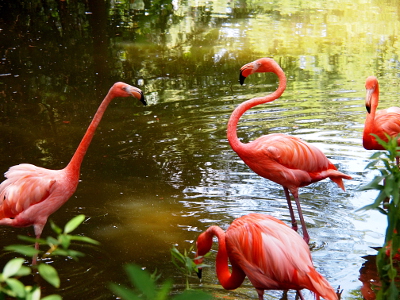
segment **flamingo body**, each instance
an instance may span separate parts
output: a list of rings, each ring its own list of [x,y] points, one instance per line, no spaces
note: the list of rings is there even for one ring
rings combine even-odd
[[[47,169],[28,164],[20,164],[10,168],[5,174],[6,180],[0,184],[0,196],[3,200],[0,205],[0,225],[9,225],[15,227],[24,227],[34,225],[36,231],[42,230],[47,220],[47,217],[54,212],[66,202],[72,195],[75,192],[78,182],[73,176],[68,176],[66,169],[56,170]]]
[[[298,138],[282,134],[271,134],[260,137],[253,141],[246,144],[242,143],[238,138],[237,133],[237,125],[240,118],[247,110],[257,105],[273,101],[280,97],[286,88],[286,77],[283,71],[280,67],[273,59],[267,58],[262,58],[245,65],[241,68],[239,81],[242,85],[246,77],[256,72],[274,72],[279,78],[279,85],[277,90],[271,94],[264,97],[253,98],[242,103],[234,110],[228,122],[227,131],[227,138],[232,148],[238,155],[254,172],[263,177],[282,185],[284,188],[292,221],[293,229],[297,230],[297,225],[291,203],[289,192],[294,196],[303,230],[304,239],[308,243],[309,237],[301,210],[298,195],[298,188],[328,178],[335,182],[338,186],[344,190],[343,179],[351,179],[351,177],[338,171],[335,167],[318,148],[307,143]]]
[[[376,134],[381,140],[387,141],[386,134],[392,137],[397,136],[400,132],[400,107],[391,107],[387,109],[377,111],[379,99],[379,86],[377,78],[374,76],[369,76],[366,80],[365,86],[367,91],[365,105],[366,105],[367,113],[363,135],[363,145],[366,150],[385,150],[385,148],[376,141],[375,137],[370,134]],[[400,138],[397,143],[400,145]]]
[[[255,213],[235,219],[225,232],[217,226],[211,226],[197,238],[197,257],[201,257],[211,250],[213,236],[217,236],[219,245],[216,261],[216,272],[221,285],[226,289],[234,289],[240,287],[246,275],[257,291],[260,299],[263,299],[264,290],[285,290],[292,289],[299,291],[304,288],[313,291],[317,298],[322,297],[328,300],[336,300],[337,296],[334,290],[323,276],[317,272],[313,266],[310,252],[308,246],[297,233],[281,221],[271,216]],[[203,258],[198,258],[195,263],[201,263]],[[231,272],[228,267],[228,259],[232,266]]]
[[[6,225],[16,227],[21,227],[34,226],[36,238],[40,238],[40,236],[49,216],[61,207],[72,195],[75,191],[79,182],[80,168],[83,159],[90,144],[96,129],[109,103],[116,97],[127,97],[132,96],[136,98],[146,105],[142,91],[137,88],[121,82],[118,82],[113,85],[99,107],[80,144],[68,165],[64,169],[58,170],[54,170],[43,168],[30,164],[20,164],[9,168],[5,175],[6,179],[0,185],[0,225]],[[36,263],[35,256],[32,263]],[[38,249],[38,243],[34,246]]]
[[[273,181],[289,189],[294,194],[298,193],[298,188],[302,187],[329,177],[339,185],[344,190],[341,174],[319,149],[312,145],[305,142],[299,138],[277,133],[279,134],[272,134],[260,137],[244,146],[238,153],[239,157],[256,173],[261,176]]]

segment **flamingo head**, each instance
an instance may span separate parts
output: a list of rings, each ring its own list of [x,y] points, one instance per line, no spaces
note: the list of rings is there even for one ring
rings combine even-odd
[[[213,240],[212,241],[213,235],[206,231],[199,235],[199,236],[196,243],[197,250],[196,255],[194,261],[196,265],[200,265],[203,263],[204,257],[211,249]],[[200,279],[201,279],[202,275],[202,268],[200,267],[199,266],[197,274]]]
[[[250,75],[256,72],[262,73],[266,72],[270,72],[277,73],[277,71],[282,71],[281,67],[279,66],[277,62],[270,58],[261,58],[249,63],[248,63],[241,67],[240,72],[239,81],[242,86],[243,84],[245,79]]]
[[[132,96],[137,99],[141,101],[146,107],[147,103],[145,100],[143,92],[140,89],[130,85],[123,82],[117,82],[112,86],[111,90],[115,97],[128,97]]]
[[[379,86],[377,78],[374,76],[369,76],[366,80],[365,89],[366,87],[366,96],[365,105],[368,113],[372,112],[371,111],[372,99],[372,95],[378,92],[379,92]]]

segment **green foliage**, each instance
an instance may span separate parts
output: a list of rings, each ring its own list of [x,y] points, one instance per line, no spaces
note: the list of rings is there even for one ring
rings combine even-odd
[[[192,290],[185,290],[182,294],[176,295],[171,298],[169,298],[173,285],[171,280],[166,280],[159,288],[155,282],[159,279],[159,275],[156,275],[156,271],[152,274],[142,269],[138,266],[133,264],[129,264],[124,268],[129,277],[132,288],[127,286],[110,283],[109,288],[118,296],[125,300],[167,300],[165,299],[178,300],[190,299],[193,300],[210,300],[213,298],[205,292]]]
[[[193,249],[192,245],[188,251],[185,249],[183,254],[174,246],[170,249],[171,255],[171,259],[172,263],[182,272],[186,279],[186,288],[188,291],[189,287],[189,277],[191,277],[193,273],[194,272],[198,273],[199,271],[199,267],[201,268],[207,266],[205,265],[197,265],[191,257],[189,257],[189,253],[191,253]]]
[[[385,241],[383,246],[379,251],[377,257],[377,268],[380,278],[382,286],[375,296],[377,300],[399,300],[399,289],[395,282],[399,280],[397,270],[400,265],[395,257],[400,247],[400,196],[400,169],[396,162],[396,156],[399,155],[400,149],[397,145],[397,141],[398,137],[394,138],[387,136],[388,140],[386,143],[375,135],[376,140],[388,151],[383,151],[377,152],[371,156],[372,161],[366,166],[366,169],[377,170],[381,173],[370,182],[359,190],[378,190],[379,194],[373,203],[362,208],[363,209],[375,209],[386,215],[388,224],[385,235]]]
[[[60,287],[60,280],[56,269],[52,266],[45,263],[40,263],[36,265],[24,266],[25,259],[21,258],[13,258],[4,267],[2,273],[0,273],[0,299],[4,299],[6,295],[17,299],[36,300],[61,300],[62,298],[58,295],[51,295],[41,298],[41,291],[39,286],[25,286],[19,279],[20,277],[27,276],[37,271],[43,279],[56,288]],[[78,215],[69,221],[65,226],[63,230],[52,222],[51,223],[52,230],[57,234],[57,238],[49,237],[46,239],[36,239],[24,236],[19,236],[20,239],[29,243],[33,243],[37,242],[41,244],[47,244],[49,250],[44,253],[42,258],[58,255],[65,256],[69,256],[76,260],[85,254],[68,248],[72,241],[76,241],[94,244],[100,244],[96,241],[87,237],[70,235],[70,233],[78,227],[85,219],[85,215]],[[5,250],[15,252],[24,256],[35,256],[41,253],[31,245],[11,245],[5,247]]]

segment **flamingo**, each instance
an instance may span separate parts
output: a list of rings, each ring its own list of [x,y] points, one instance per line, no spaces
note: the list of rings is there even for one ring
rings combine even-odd
[[[379,86],[377,78],[374,76],[369,76],[366,80],[365,89],[366,87],[366,98],[365,103],[367,111],[363,136],[363,145],[366,150],[385,150],[385,148],[376,141],[375,137],[370,134],[375,134],[381,139],[387,141],[387,137],[386,134],[395,138],[400,132],[400,107],[391,107],[387,109],[377,111],[379,96]],[[398,139],[398,144],[400,147],[400,139]],[[399,158],[397,157],[397,164],[399,164]]]
[[[7,179],[0,184],[0,225],[6,225],[16,227],[22,227],[33,226],[36,238],[39,239],[49,216],[61,207],[72,195],[75,191],[78,184],[81,164],[93,137],[96,129],[107,107],[112,100],[117,97],[127,97],[132,96],[136,98],[146,105],[143,92],[137,88],[122,82],[117,82],[111,88],[99,107],[83,138],[69,163],[64,169],[58,170],[53,170],[40,167],[30,164],[20,164],[10,167],[8,171],[4,174]],[[36,254],[33,258],[32,264],[36,264]],[[40,245],[36,242],[34,247],[38,250]]]
[[[225,233],[219,226],[212,226],[199,235],[196,243],[197,249],[195,263],[201,265],[205,254],[209,252],[212,246],[214,236],[218,237],[218,252],[216,258],[216,271],[219,282],[226,290],[232,290],[239,287],[247,276],[257,291],[259,300],[263,299],[264,290],[285,290],[292,289],[296,290],[302,300],[303,299],[300,290],[305,288],[315,293],[317,299],[323,298],[329,300],[338,300],[337,294],[325,278],[314,269],[309,248],[299,235],[283,222],[271,216],[257,213],[252,213],[234,220]],[[228,265],[228,259],[231,265],[232,272],[230,272]],[[201,277],[201,268],[199,268],[199,277]]]
[[[262,58],[244,65],[240,70],[240,75],[239,80],[242,85],[246,77],[256,72],[273,72],[279,77],[279,85],[276,91],[264,97],[253,98],[242,103],[233,111],[228,122],[227,131],[227,137],[231,147],[238,155],[254,172],[263,177],[279,184],[283,186],[289,209],[292,222],[292,228],[297,231],[297,224],[291,204],[290,191],[294,198],[297,206],[298,212],[302,227],[304,240],[308,243],[310,239],[302,213],[298,195],[298,188],[324,179],[328,177],[342,189],[345,190],[342,179],[351,179],[351,177],[336,170],[336,168],[319,149],[298,138],[278,133],[261,136],[255,140],[246,144],[241,142],[238,138],[237,133],[237,125],[240,118],[247,110],[257,105],[273,101],[280,97],[286,88],[286,77],[280,66],[272,58]]]

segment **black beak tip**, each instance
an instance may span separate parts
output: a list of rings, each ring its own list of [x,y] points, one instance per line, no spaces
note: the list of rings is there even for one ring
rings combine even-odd
[[[246,78],[246,77],[241,74],[243,73],[240,73],[239,80],[240,84],[243,85]]]
[[[146,100],[145,100],[143,92],[141,92],[141,96],[139,100],[146,106],[147,104]]]
[[[202,269],[200,269],[197,271],[197,275],[200,280],[202,277]]]
[[[371,106],[366,106],[366,109],[369,114],[371,109],[370,107]]]

